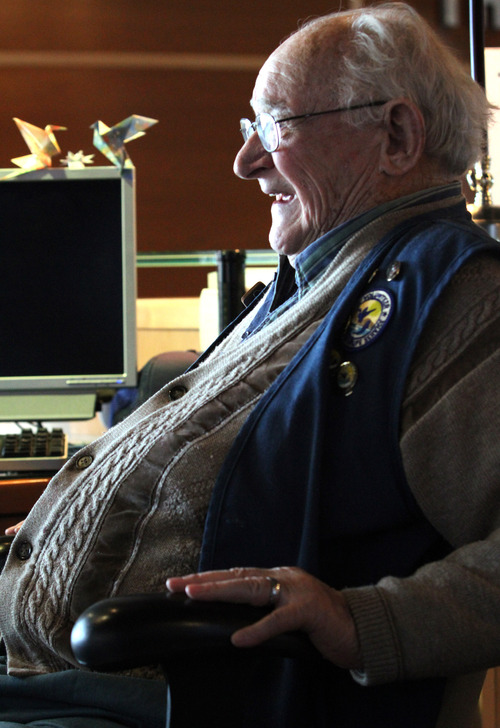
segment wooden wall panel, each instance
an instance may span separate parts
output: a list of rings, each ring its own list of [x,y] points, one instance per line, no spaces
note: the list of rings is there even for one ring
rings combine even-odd
[[[95,153],[94,163],[108,164],[106,158],[93,147],[90,124],[100,118],[110,125],[134,112],[159,119],[159,124],[151,128],[144,137],[129,144],[128,150],[137,170],[138,242],[141,251],[178,251],[220,248],[257,248],[267,246],[269,206],[256,184],[245,184],[234,176],[231,166],[240,141],[238,115],[248,113],[248,100],[253,82],[253,73],[218,71],[214,74],[196,70],[158,71],[154,70],[88,69],[85,74],[72,69],[0,69],[0,86],[3,90],[2,107],[4,113],[0,119],[0,166],[11,166],[10,158],[25,153],[24,142],[12,120],[12,115],[42,126],[49,123],[67,126],[68,130],[55,133],[64,155],[83,149],[86,154]],[[171,278],[175,289],[150,291],[147,285],[149,272],[141,271],[142,295],[194,295],[191,290],[182,291],[183,277],[164,271],[159,278]],[[18,90],[22,85],[25,92],[20,98]]]
[[[140,0],[52,0],[49,11],[46,3],[29,0],[2,0],[0,11],[0,39],[2,47],[17,50],[21,47],[36,49],[49,49],[149,51],[167,51],[205,53],[268,54],[281,39],[295,28],[298,20],[337,9],[342,4],[335,0],[289,0],[285,3],[271,3],[267,0],[253,0],[243,3],[237,3],[227,0]]]
[[[26,153],[25,145],[13,122],[13,115],[40,126],[50,123],[68,126],[68,131],[57,134],[64,156],[68,150],[95,153],[95,164],[108,164],[104,157],[92,147],[90,124],[99,118],[111,125],[134,112],[156,118],[161,122],[127,147],[138,173],[138,247],[142,251],[254,248],[266,247],[270,218],[269,205],[256,184],[243,183],[232,175],[233,158],[239,147],[238,119],[249,112],[248,104],[257,70],[270,51],[305,18],[339,8],[329,0],[291,0],[277,5],[259,0],[236,5],[228,0],[108,0],[53,0],[49,6],[29,0],[2,0],[0,7],[0,166],[10,166],[10,158]],[[197,295],[207,272],[144,269],[139,272],[139,296]],[[432,22],[439,24],[439,4],[432,0],[420,0],[418,7]],[[467,11],[464,6],[464,27],[447,33],[447,37],[466,56],[463,40]]]

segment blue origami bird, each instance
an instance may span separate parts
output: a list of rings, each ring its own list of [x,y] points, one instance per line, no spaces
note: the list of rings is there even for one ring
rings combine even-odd
[[[108,127],[105,123],[99,120],[90,126],[94,130],[93,141],[94,146],[106,156],[112,163],[121,168],[131,165],[129,156],[125,148],[125,144],[139,137],[144,136],[145,130],[158,122],[158,120],[133,114],[112,127]]]

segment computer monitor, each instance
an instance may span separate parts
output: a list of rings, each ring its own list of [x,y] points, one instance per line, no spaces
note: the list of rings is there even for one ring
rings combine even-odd
[[[97,401],[119,388],[135,386],[136,379],[136,245],[134,169],[110,166],[79,169],[47,168],[8,178],[12,170],[0,170],[0,421],[88,420],[94,416]]]

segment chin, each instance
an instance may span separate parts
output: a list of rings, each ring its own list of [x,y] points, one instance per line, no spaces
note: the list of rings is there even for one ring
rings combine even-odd
[[[269,238],[270,247],[279,255],[285,255],[289,257],[295,257],[307,246],[302,239],[296,240],[291,232],[287,233],[280,230],[279,234],[273,234],[272,229]]]

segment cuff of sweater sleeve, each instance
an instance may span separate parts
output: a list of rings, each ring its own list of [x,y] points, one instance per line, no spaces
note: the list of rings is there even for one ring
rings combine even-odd
[[[396,635],[390,614],[377,587],[360,587],[362,588],[344,589],[342,593],[346,599],[356,626],[363,662],[363,669],[350,671],[355,681],[363,685],[370,685],[381,684],[395,681],[401,678],[401,662]]]

